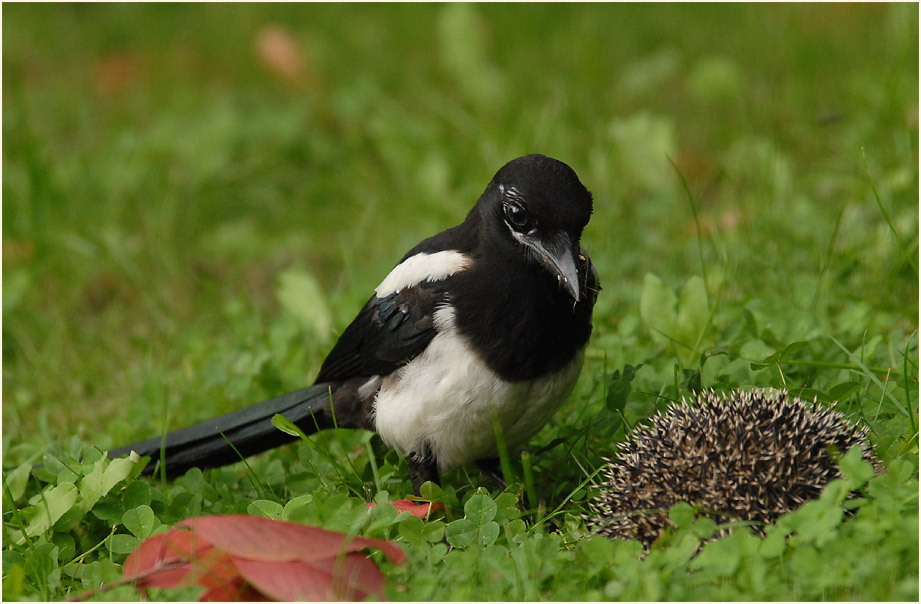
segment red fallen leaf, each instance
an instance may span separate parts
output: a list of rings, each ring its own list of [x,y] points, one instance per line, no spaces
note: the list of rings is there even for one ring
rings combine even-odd
[[[352,601],[364,599],[370,595],[383,595],[384,579],[377,566],[363,554],[352,552],[339,559],[330,558],[309,563],[296,561],[282,562],[270,562],[235,559],[236,564],[242,575],[260,592],[282,601],[330,601],[337,600]]]
[[[246,515],[219,515],[213,516],[189,518],[175,526],[179,527],[188,526],[198,535],[216,547],[232,555],[248,559],[275,560],[312,560],[330,557],[367,548],[380,549],[392,563],[399,563],[406,557],[401,549],[389,541],[350,536],[312,526]]]
[[[439,502],[431,502],[419,503],[409,500],[397,500],[388,502],[396,507],[400,511],[406,511],[418,518],[423,519],[427,518],[430,513],[436,510],[444,509],[444,505]],[[366,504],[368,509],[376,507],[379,503],[374,502]]]
[[[357,599],[383,595],[384,579],[376,565],[359,551],[366,548],[379,548],[392,563],[402,563],[406,555],[391,542],[346,535],[310,526],[244,515],[227,515],[186,519],[169,531],[145,540],[127,558],[123,572],[125,579],[134,581],[139,590],[152,587],[165,588],[199,585],[207,588],[201,597],[201,601],[272,599],[280,600],[329,599]]]
[[[200,585],[206,587],[219,587],[233,580],[239,574],[229,556],[205,542],[192,531],[174,528],[168,532],[150,537],[139,545],[128,557],[123,568],[123,576],[128,580],[135,580],[138,588],[156,587],[161,588],[170,588]]]

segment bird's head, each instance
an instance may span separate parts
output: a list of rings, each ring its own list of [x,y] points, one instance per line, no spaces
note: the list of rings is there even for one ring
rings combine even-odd
[[[494,241],[503,247],[511,246],[529,262],[547,271],[577,303],[582,297],[580,273],[580,237],[592,213],[592,197],[573,170],[567,164],[545,156],[535,154],[514,159],[503,166],[495,175],[477,205]]]

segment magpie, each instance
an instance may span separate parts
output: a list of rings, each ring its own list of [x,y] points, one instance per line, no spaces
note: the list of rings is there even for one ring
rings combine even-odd
[[[497,172],[462,223],[426,239],[410,250],[383,280],[324,360],[313,385],[192,426],[110,451],[112,458],[131,452],[161,460],[167,475],[178,476],[192,467],[218,467],[295,440],[272,425],[272,416],[282,414],[306,433],[336,427],[376,430],[384,442],[407,459],[415,492],[426,481],[438,482],[440,473],[474,462],[495,479],[497,450],[494,423],[498,421],[508,447],[519,446],[541,429],[570,393],[581,371],[585,347],[592,331],[592,311],[600,286],[594,266],[579,239],[593,212],[592,196],[567,163],[536,154],[513,159]],[[155,463],[144,469],[153,474]]]

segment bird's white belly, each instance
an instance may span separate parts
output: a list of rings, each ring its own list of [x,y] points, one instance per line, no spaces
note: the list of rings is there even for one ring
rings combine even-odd
[[[508,382],[501,379],[484,364],[454,327],[453,310],[444,307],[435,313],[437,334],[422,354],[393,374],[385,378],[375,401],[375,428],[386,443],[403,455],[424,454],[426,445],[436,460],[440,471],[446,471],[479,459],[495,457],[497,452],[493,418],[499,421],[508,447],[521,444],[537,432],[563,403],[575,384],[581,369],[583,358],[581,353],[558,373],[532,381]]]

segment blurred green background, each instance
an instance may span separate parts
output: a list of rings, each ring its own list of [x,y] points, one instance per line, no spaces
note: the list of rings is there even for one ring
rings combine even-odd
[[[422,238],[460,221],[502,163],[529,152],[545,153],[571,164],[596,197],[595,214],[583,241],[597,263],[604,287],[596,315],[596,341],[613,368],[649,353],[649,339],[630,342],[599,339],[636,322],[644,273],[653,272],[675,289],[696,274],[727,300],[757,302],[782,339],[803,339],[818,329],[838,330],[842,312],[855,334],[917,329],[918,6],[914,5],[525,5],[18,4],[3,5],[3,441],[43,443],[75,434],[104,446],[152,433],[165,419],[177,426],[310,381],[329,347],[375,286],[406,250]],[[888,217],[874,199],[868,168]]]
[[[918,350],[918,4],[4,4],[3,13],[2,358],[4,501],[3,598],[60,600],[120,579],[124,557],[141,539],[192,514],[277,513],[291,503],[325,528],[399,540],[410,556],[408,567],[388,570],[390,599],[917,600]],[[369,527],[366,501],[398,498],[411,490],[404,462],[364,432],[336,430],[250,460],[251,475],[236,467],[162,482],[122,476],[98,491],[102,451],[250,404],[310,383],[331,345],[385,275],[414,243],[461,221],[500,165],[533,151],[570,163],[594,195],[596,210],[583,238],[603,281],[583,374],[571,399],[511,464],[524,472],[529,505],[514,483],[504,493],[467,467],[445,476],[443,496],[454,519],[480,486],[503,512],[503,531],[490,546],[445,547],[446,519],[408,524],[381,505]],[[831,405],[869,428],[872,446],[889,473],[871,480],[845,521],[841,488],[786,521],[795,533],[768,547],[740,532],[693,557],[698,535],[687,525],[641,561],[637,544],[588,537],[583,519],[589,491],[581,486],[634,425],[693,391],[788,387],[793,395]],[[95,597],[138,598],[132,587]]]

